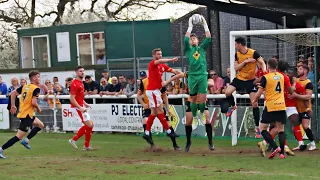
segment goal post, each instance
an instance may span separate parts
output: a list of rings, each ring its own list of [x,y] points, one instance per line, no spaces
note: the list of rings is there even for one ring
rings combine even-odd
[[[287,61],[292,68],[295,67],[298,60],[301,55],[307,56],[305,58],[306,61],[307,58],[317,54],[316,49],[320,44],[320,28],[300,28],[298,29],[281,29],[259,30],[237,31],[230,31],[229,41],[230,45],[230,62],[231,82],[235,77],[236,73],[234,69],[234,59],[236,51],[235,48],[235,39],[240,36],[251,40],[249,48],[257,50],[266,61],[276,55],[280,57],[278,59]],[[238,135],[242,132],[238,128],[238,120],[240,117],[238,119],[239,108],[233,112],[231,119],[231,126],[232,146],[237,145]],[[317,94],[318,92],[317,87],[317,56],[314,59],[314,77],[313,82],[316,82],[314,85],[317,88],[314,88],[314,93]],[[318,106],[318,96],[315,96],[314,111],[314,119],[317,120],[318,114],[317,108]],[[317,121],[313,129],[312,128],[317,138],[318,127],[318,123]],[[234,92],[235,102],[240,96]],[[245,96],[241,96],[241,98],[250,98],[246,94]]]

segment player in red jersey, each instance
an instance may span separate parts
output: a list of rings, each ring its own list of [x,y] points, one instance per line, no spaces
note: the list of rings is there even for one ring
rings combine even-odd
[[[166,120],[166,119],[162,106],[163,101],[162,101],[160,89],[166,84],[162,82],[162,74],[165,72],[171,72],[177,74],[181,73],[179,72],[174,70],[165,64],[163,63],[171,62],[175,62],[179,59],[175,58],[171,59],[160,59],[162,58],[162,54],[161,49],[157,48],[152,51],[152,54],[154,59],[149,63],[148,67],[148,71],[149,85],[148,83],[146,94],[149,100],[149,106],[151,109],[151,114],[148,118],[145,133],[143,137],[151,146],[153,148],[154,144],[152,139],[150,137],[150,133],[151,127],[154,121],[155,117],[159,116],[158,117],[161,123],[166,131],[168,135],[171,139],[176,137],[175,133],[171,131]],[[177,78],[178,74],[168,80],[170,83],[173,78]]]
[[[89,150],[93,150],[90,145],[90,142],[92,134],[93,126],[94,126],[92,121],[86,109],[90,107],[84,100],[84,87],[83,80],[85,73],[84,74],[84,69],[82,66],[78,66],[75,70],[76,74],[76,78],[72,81],[72,83],[70,87],[70,95],[71,109],[73,116],[84,124],[73,138],[69,140],[69,142],[75,149],[79,149],[77,148],[76,141],[85,134],[85,141],[83,149],[84,151]]]

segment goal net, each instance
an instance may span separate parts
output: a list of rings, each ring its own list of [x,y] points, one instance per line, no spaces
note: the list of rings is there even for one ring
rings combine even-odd
[[[235,77],[236,72],[234,70],[234,56],[236,52],[234,42],[237,37],[244,37],[247,41],[247,45],[248,47],[258,51],[265,61],[276,56],[281,60],[287,61],[289,64],[291,69],[295,70],[298,62],[301,61],[306,64],[310,64],[313,60],[314,66],[316,63],[316,56],[318,51],[318,47],[320,44],[320,28],[307,28],[303,29],[258,30],[248,31],[230,31],[230,58],[231,80]],[[248,95],[240,95],[238,91],[235,95],[238,108],[231,118],[231,125],[232,145],[236,145],[238,137],[255,137],[255,124],[251,107],[250,106],[250,100]],[[313,103],[314,114],[311,127],[315,135],[317,135],[318,129],[318,124],[317,119],[315,116],[315,103]],[[295,139],[291,131],[291,125],[289,121],[287,121],[286,129],[287,139]],[[311,79],[315,88],[317,88],[317,81],[315,79]],[[260,115],[262,114],[263,106],[262,99],[260,111]]]

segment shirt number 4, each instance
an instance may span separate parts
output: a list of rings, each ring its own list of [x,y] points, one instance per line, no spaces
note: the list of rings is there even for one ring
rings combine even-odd
[[[276,86],[276,87],[275,91],[279,93],[281,92],[281,85],[279,81]]]

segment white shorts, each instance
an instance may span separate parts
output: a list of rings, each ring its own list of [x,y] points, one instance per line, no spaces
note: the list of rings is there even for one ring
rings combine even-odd
[[[91,120],[90,115],[89,116],[88,112],[85,112],[83,113],[76,108],[72,108],[69,110],[71,110],[73,117],[75,117],[78,121],[83,122],[90,120]]]
[[[287,117],[289,117],[294,114],[298,114],[296,107],[287,107],[286,110]]]
[[[157,90],[148,90],[147,89],[146,94],[149,100],[149,106],[152,108],[156,108],[160,106],[163,102],[162,98],[161,97],[161,93],[159,89],[155,89]]]

